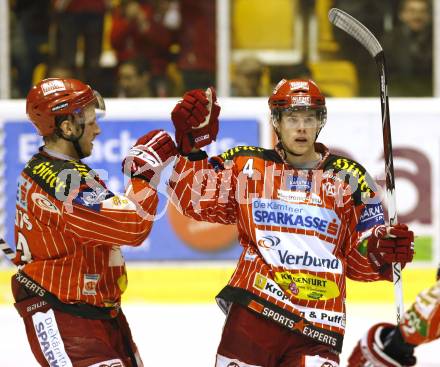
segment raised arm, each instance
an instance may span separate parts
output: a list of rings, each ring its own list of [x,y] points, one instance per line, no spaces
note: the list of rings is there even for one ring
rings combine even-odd
[[[220,107],[217,103],[215,89],[211,87],[206,90],[193,90],[185,93],[182,100],[178,102],[171,114],[176,131],[177,148],[181,154],[176,163],[172,177],[169,184],[172,203],[184,214],[198,220],[227,224],[236,223],[235,179],[234,169],[225,167],[225,162],[219,157],[215,157],[208,160],[207,154],[199,149],[216,139],[219,127],[218,117],[220,112]]]

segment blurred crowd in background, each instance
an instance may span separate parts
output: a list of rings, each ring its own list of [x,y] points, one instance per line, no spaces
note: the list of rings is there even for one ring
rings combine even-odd
[[[165,97],[180,96],[185,90],[216,85],[216,55],[217,51],[216,22],[216,0],[10,0],[11,94],[12,98],[24,98],[32,84],[46,77],[75,77],[90,83],[106,97]],[[230,0],[231,48],[230,76],[232,96],[267,96],[273,87],[281,78],[310,77],[317,81],[327,95],[335,97],[373,96],[378,94],[376,71],[373,59],[358,43],[328,23],[327,14],[330,8],[337,7],[348,12],[366,25],[377,37],[384,48],[388,65],[391,96],[432,96],[432,4],[430,0],[271,0]]]

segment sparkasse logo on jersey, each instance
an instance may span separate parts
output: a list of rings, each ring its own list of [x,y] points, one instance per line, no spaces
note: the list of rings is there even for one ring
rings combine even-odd
[[[253,220],[255,224],[260,225],[278,226],[283,227],[307,230],[313,230],[319,234],[333,238],[337,238],[340,226],[340,219],[334,211],[326,208],[290,203],[288,204],[280,200],[260,199],[255,199],[252,203],[252,210]]]
[[[51,309],[46,312],[37,312],[32,316],[32,320],[41,350],[46,360],[51,361],[50,366],[73,366],[65,350],[63,341],[61,337],[53,310]]]

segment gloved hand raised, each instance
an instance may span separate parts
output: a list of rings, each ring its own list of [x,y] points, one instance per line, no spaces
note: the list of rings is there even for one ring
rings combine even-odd
[[[397,224],[390,227],[384,225],[380,225],[373,228],[371,236],[368,239],[367,247],[368,255],[374,268],[384,273],[389,273],[391,276],[391,263],[398,262],[404,267],[407,263],[412,261],[414,254],[414,233],[408,229],[408,226],[404,224]]]
[[[414,354],[414,346],[405,342],[399,328],[394,325],[386,323],[380,323],[371,327],[363,338],[356,345],[348,360],[348,367],[363,367],[367,366],[384,367],[413,366],[417,363]]]
[[[176,130],[176,141],[179,152],[184,155],[189,154],[193,148],[200,148],[207,145],[216,139],[218,133],[219,125],[218,117],[221,109],[217,102],[216,93],[214,87],[210,87],[205,91],[198,89],[189,91],[184,94],[182,100],[177,103],[171,114],[171,117]]]
[[[124,174],[130,177],[137,177],[148,181],[152,186],[156,187],[159,182],[161,171],[171,162],[173,157],[177,154],[177,149],[172,139],[169,134],[162,130],[154,130],[139,138],[123,160],[122,165],[122,170]]]

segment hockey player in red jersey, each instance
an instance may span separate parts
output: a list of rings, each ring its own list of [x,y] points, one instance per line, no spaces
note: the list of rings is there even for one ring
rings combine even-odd
[[[402,322],[397,326],[389,323],[379,323],[371,327],[363,337],[357,344],[351,354],[348,361],[348,367],[395,367],[416,366],[416,359],[414,355],[414,349],[419,345],[440,339],[440,266],[437,273],[437,281],[433,286],[420,292],[411,306],[404,314],[402,318]]]
[[[11,279],[16,308],[23,319],[32,351],[40,366],[113,366],[138,367],[143,365],[137,349],[132,339],[129,326],[120,307],[121,295],[128,285],[124,259],[121,253],[121,245],[139,246],[151,230],[158,200],[155,184],[158,176],[166,161],[177,153],[175,145],[169,135],[158,129],[139,138],[124,160],[125,171],[131,178],[125,194],[117,195],[108,190],[95,171],[80,160],[92,154],[93,141],[100,132],[96,112],[105,108],[101,96],[89,86],[75,79],[52,78],[41,81],[31,89],[27,97],[26,108],[28,116],[44,140],[44,144],[26,165],[19,178],[16,205],[15,238],[17,251],[14,261],[20,271]]]
[[[301,79],[283,80],[276,87],[269,99],[271,118],[278,142],[273,150],[249,146],[235,147],[218,156],[210,158],[200,149],[216,139],[220,109],[213,89],[187,91],[173,110],[172,119],[176,129],[176,143],[180,152],[170,184],[171,199],[179,210],[197,220],[237,225],[243,251],[229,283],[216,298],[227,317],[216,358],[216,367],[238,366],[261,367],[314,366],[338,366],[345,325],[346,277],[360,281],[391,280],[391,262],[398,261],[404,265],[413,259],[413,234],[404,223],[389,227],[384,224],[383,209],[370,176],[358,162],[332,153],[316,140],[326,121],[325,99],[314,81]]]

